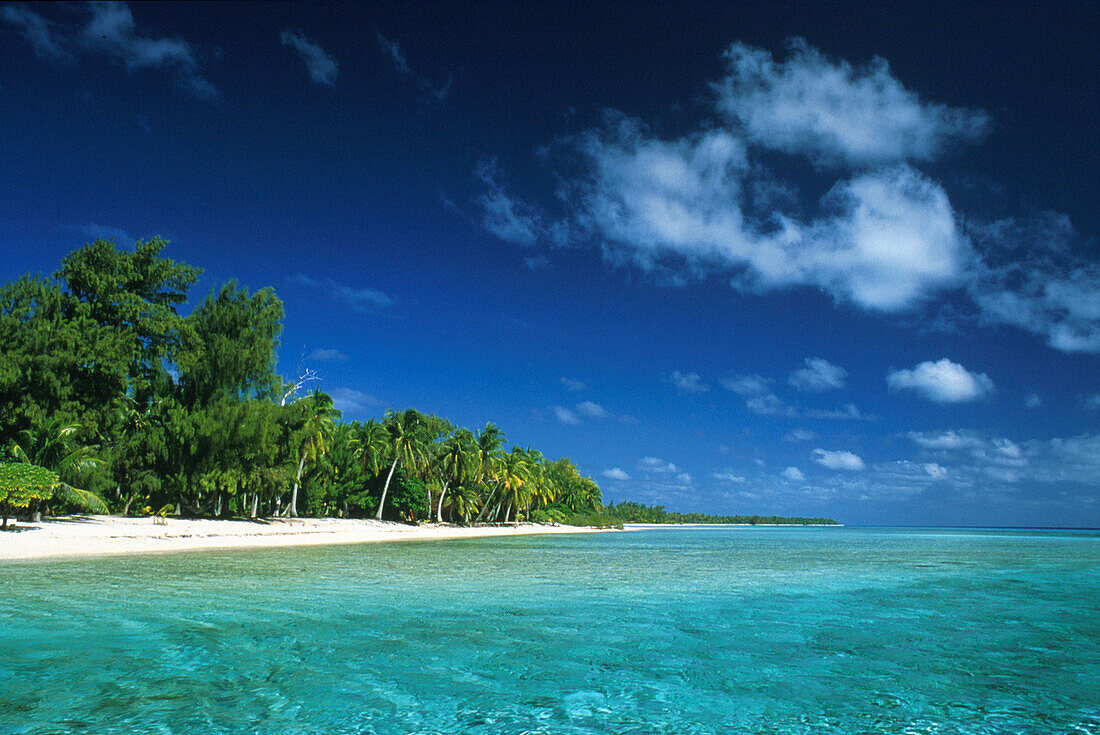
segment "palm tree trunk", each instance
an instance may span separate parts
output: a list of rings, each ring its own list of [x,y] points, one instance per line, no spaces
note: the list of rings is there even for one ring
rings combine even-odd
[[[375,517],[376,520],[381,520],[385,501],[390,483],[397,465],[400,458],[398,456],[394,461],[389,472],[383,491]]]
[[[298,517],[296,506],[299,487],[306,457],[304,451],[298,464],[296,479],[293,487],[291,499],[287,509],[287,514],[291,517]]]
[[[486,498],[484,503],[478,515],[475,520],[475,523],[481,521],[489,507],[492,499],[495,493],[495,489],[490,492],[490,493]]]
[[[512,503],[510,501],[506,509],[503,522],[506,524],[508,523],[512,507]]]
[[[258,513],[259,495],[259,491],[257,490],[252,493],[252,501],[250,513],[250,518],[255,519]]]
[[[449,482],[445,482],[441,491],[439,498],[436,515],[436,523],[442,523],[442,518],[441,514],[445,495],[448,488]]]

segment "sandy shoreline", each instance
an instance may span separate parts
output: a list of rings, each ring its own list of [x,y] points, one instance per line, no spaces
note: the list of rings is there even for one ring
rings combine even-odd
[[[131,518],[111,516],[81,516],[48,520],[40,523],[18,523],[18,530],[0,533],[0,562],[9,561],[236,548],[257,548],[473,538],[522,535],[597,532],[601,529],[531,524],[468,527],[428,524],[416,526],[362,519],[303,518],[256,521],[232,520],[189,520],[169,518],[164,525],[155,524],[151,518]]]

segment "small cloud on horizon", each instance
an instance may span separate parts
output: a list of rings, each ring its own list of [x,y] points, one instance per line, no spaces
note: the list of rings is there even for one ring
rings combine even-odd
[[[343,362],[348,360],[348,356],[344,353],[337,349],[329,349],[319,348],[312,351],[308,356],[309,359],[325,362]]]
[[[710,390],[710,386],[703,382],[699,374],[695,373],[683,373],[678,370],[672,373],[669,380],[677,390],[683,393],[702,393]]]

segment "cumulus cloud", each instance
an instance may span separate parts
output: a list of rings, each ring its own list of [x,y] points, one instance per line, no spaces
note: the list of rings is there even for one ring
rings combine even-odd
[[[840,180],[820,203],[821,216],[810,220],[772,211],[763,220],[742,208],[743,193],[755,170],[749,163],[743,142],[729,131],[715,130],[671,142],[652,137],[640,123],[622,117],[604,130],[585,133],[575,146],[587,166],[588,176],[566,184],[577,212],[572,229],[601,243],[610,259],[661,272],[663,261],[680,262],[686,273],[726,272],[737,289],[760,292],[803,286],[819,288],[840,301],[849,301],[873,311],[892,312],[912,308],[940,289],[956,284],[969,257],[968,245],[958,229],[947,195],[938,184],[904,164]]]
[[[806,358],[805,367],[792,372],[788,382],[799,391],[822,392],[843,387],[848,373],[844,368],[832,364],[822,358]]]
[[[576,405],[576,412],[588,418],[602,419],[607,418],[611,415],[604,407],[596,403],[589,401],[584,401]]]
[[[559,421],[563,424],[568,425],[579,425],[581,420],[576,413],[569,409],[558,405],[551,406],[551,410]]]
[[[348,356],[344,353],[337,349],[319,348],[312,351],[308,357],[311,359],[323,362],[343,362],[348,360]]]
[[[907,436],[917,445],[927,449],[940,450],[948,450],[969,449],[982,446],[984,441],[981,437],[971,432],[962,432],[953,430],[938,432],[909,432]]]
[[[1040,396],[1035,393],[1031,393],[1025,400],[1025,407],[1032,409],[1042,408],[1043,402]]]
[[[326,52],[317,44],[298,31],[284,30],[280,35],[281,43],[293,49],[305,65],[311,80],[315,83],[327,86],[333,87],[338,73],[338,63],[334,57]]]
[[[378,408],[382,406],[382,402],[376,397],[368,393],[345,387],[335,387],[328,392],[332,396],[334,406],[344,414],[352,416],[361,416],[369,414]]]
[[[949,474],[946,468],[936,463],[924,463],[922,466],[927,475],[935,479],[943,479]]]
[[[122,2],[90,2],[85,7],[90,15],[80,27],[75,29],[63,27],[20,5],[0,7],[0,19],[17,27],[38,56],[53,61],[72,60],[83,54],[102,54],[121,64],[128,72],[150,69],[162,69],[172,73],[180,87],[195,97],[208,100],[217,100],[221,93],[200,74],[199,55],[190,43],[182,39],[148,36],[138,31],[130,6]]]
[[[630,475],[618,467],[613,467],[602,472],[601,475],[611,480],[618,481],[627,481],[631,479]]]
[[[1019,217],[1011,217],[991,222],[970,221],[967,225],[968,234],[980,248],[982,257],[967,288],[980,309],[980,317],[985,323],[1010,325],[1044,337],[1050,347],[1063,352],[1100,353],[1100,266],[1075,254],[1078,236],[1069,218],[1057,212],[1041,212]]]
[[[790,41],[787,61],[777,62],[769,52],[735,42],[725,54],[730,70],[726,78],[713,86],[719,110],[738,122],[753,143],[786,153],[805,155],[817,163],[868,166],[909,159],[934,160],[953,145],[980,140],[989,129],[990,117],[982,111],[953,108],[924,102],[893,76],[886,60],[876,57],[866,67],[855,67],[843,60],[827,58],[800,38]]]
[[[865,469],[865,464],[861,457],[849,451],[829,451],[819,448],[814,450],[814,461],[830,469],[838,470],[857,471],[861,471]]]
[[[418,74],[413,71],[398,41],[389,39],[376,31],[376,37],[383,53],[390,61],[398,74],[411,80],[423,91],[438,101],[445,99],[449,92],[452,81],[452,77],[448,74],[445,82],[437,84],[427,77]]]
[[[723,482],[736,483],[744,483],[747,479],[743,476],[738,475],[731,471],[725,471],[723,472],[719,472],[711,473],[710,477]]]
[[[833,420],[862,420],[867,419],[854,404],[847,404],[839,410],[807,409],[788,404],[772,391],[770,385],[775,382],[770,378],[754,374],[730,376],[721,380],[721,384],[724,388],[744,397],[746,408],[756,415]]]
[[[669,380],[678,391],[685,393],[699,393],[709,391],[710,386],[703,382],[699,374],[695,373],[682,373],[679,371],[674,371],[671,375]]]
[[[972,373],[961,365],[945,358],[935,362],[927,361],[919,364],[913,368],[893,371],[887,376],[887,382],[891,390],[914,390],[929,400],[942,404],[974,401],[990,395],[996,389],[993,382],[985,373]]]
[[[1084,397],[1082,404],[1086,410],[1094,411],[1096,410],[1100,410],[1100,392],[1097,392]]]
[[[582,381],[562,376],[559,380],[560,384],[570,391],[578,392],[586,389],[587,385]]]
[[[781,477],[792,482],[801,482],[805,480],[804,474],[797,467],[789,466],[780,473]]]
[[[911,165],[935,159],[953,147],[982,139],[990,120],[982,111],[952,108],[924,101],[895,77],[883,59],[861,67],[827,57],[798,40],[782,62],[764,50],[736,44],[728,51],[729,74],[713,86],[712,119],[678,137],[662,136],[637,119],[609,110],[602,125],[549,145],[545,159],[554,169],[561,208],[558,217],[507,194],[498,177],[487,183],[481,202],[486,229],[521,245],[540,241],[598,247],[611,264],[638,268],[667,284],[685,284],[710,276],[726,277],[733,288],[757,293],[812,287],[839,301],[882,314],[918,309],[945,292],[968,295],[982,323],[1010,325],[1043,336],[1052,348],[1066,352],[1100,352],[1100,267],[1060,246],[1074,235],[1067,218],[1054,212],[984,223],[957,213],[942,185]],[[836,181],[825,196],[813,195],[777,175],[763,149],[809,158],[824,173],[835,171]]]
[[[811,441],[817,438],[817,434],[803,428],[794,428],[785,437],[786,441],[798,442]]]
[[[641,458],[638,463],[638,469],[643,472],[665,474],[679,473],[681,469],[671,462],[666,462],[662,459],[651,456]]]

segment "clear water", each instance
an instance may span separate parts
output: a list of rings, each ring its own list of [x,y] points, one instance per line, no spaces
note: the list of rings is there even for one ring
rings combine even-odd
[[[221,552],[0,565],[0,733],[1100,733],[1100,534],[1089,532],[721,528],[656,530],[632,533]]]

